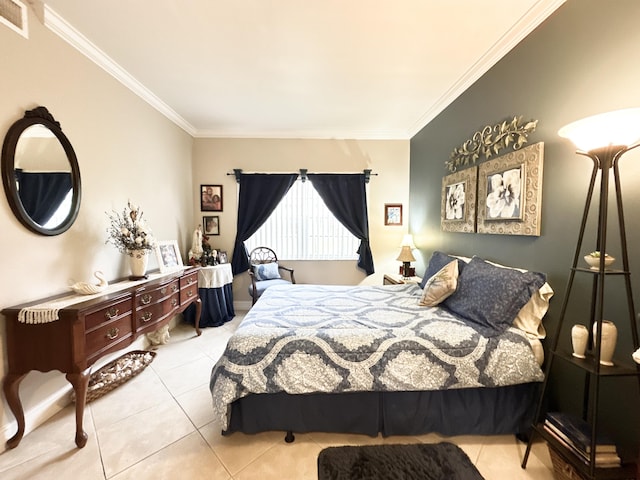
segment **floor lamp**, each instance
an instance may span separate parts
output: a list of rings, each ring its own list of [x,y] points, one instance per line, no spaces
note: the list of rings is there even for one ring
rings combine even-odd
[[[586,394],[584,399],[583,414],[591,416],[592,439],[596,438],[598,404],[599,400],[600,360],[604,306],[605,257],[607,250],[607,224],[610,172],[613,172],[622,258],[622,269],[619,273],[624,277],[631,332],[634,349],[638,349],[638,335],[630,279],[629,264],[619,170],[618,163],[623,154],[640,145],[640,108],[632,108],[593,116],[572,123],[560,129],[558,133],[561,137],[570,139],[577,148],[577,153],[588,157],[594,162],[574,257],[557,326],[553,338],[543,384],[534,419],[535,424],[541,420],[541,415],[552,365],[554,361],[574,279],[580,257],[588,216],[597,178],[600,172],[600,185],[596,245],[596,250],[600,252],[599,268],[594,272],[590,322],[599,324],[594,342],[594,368],[594,385],[590,385],[590,376],[586,374],[585,393],[592,389],[593,395]],[[522,466],[526,467],[536,427],[529,439]],[[595,459],[592,455],[588,469],[591,479],[595,471]]]

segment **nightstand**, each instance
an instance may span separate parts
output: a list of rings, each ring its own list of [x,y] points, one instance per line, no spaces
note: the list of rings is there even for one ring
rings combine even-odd
[[[410,283],[414,283],[418,284],[422,282],[422,277],[415,276],[406,278],[399,274],[384,274],[383,281],[383,285],[393,285]]]

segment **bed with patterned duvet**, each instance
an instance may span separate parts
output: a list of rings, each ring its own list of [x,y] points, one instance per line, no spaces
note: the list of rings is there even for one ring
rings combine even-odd
[[[214,416],[224,434],[240,431],[251,433],[270,430],[293,432],[325,431],[391,435],[436,432],[446,435],[467,434],[518,433],[529,427],[536,390],[542,379],[540,339],[545,336],[541,322],[552,292],[542,274],[497,266],[478,258],[459,258],[436,252],[430,261],[423,285],[411,284],[374,286],[290,285],[269,288],[243,319],[212,371],[210,384]]]

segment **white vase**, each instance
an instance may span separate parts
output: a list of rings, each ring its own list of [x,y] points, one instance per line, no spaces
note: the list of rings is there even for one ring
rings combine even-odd
[[[131,274],[131,279],[136,279],[145,278],[147,268],[148,260],[148,250],[129,250],[128,253],[129,263]]]
[[[607,366],[614,366],[612,360],[616,345],[617,339],[617,328],[613,322],[606,320],[602,320],[602,334],[601,338],[602,342],[600,350],[600,364]],[[596,322],[593,326],[594,348],[594,353],[598,340],[597,329],[598,323]]]
[[[573,356],[579,358],[584,359],[587,346],[589,333],[587,327],[581,324],[577,324],[572,327],[571,333],[571,337],[573,349]]]

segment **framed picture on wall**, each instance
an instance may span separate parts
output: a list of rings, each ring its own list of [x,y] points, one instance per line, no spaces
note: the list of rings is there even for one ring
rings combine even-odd
[[[478,166],[478,192],[477,233],[490,234],[539,236],[541,224],[543,171],[544,142],[540,142],[484,162]]]
[[[385,220],[385,225],[392,226],[401,226],[403,221],[402,214],[402,204],[385,204],[384,216]]]
[[[216,211],[220,212],[223,211],[223,202],[222,185],[201,185],[201,211]]]
[[[476,198],[477,176],[477,167],[472,167],[451,174],[444,177],[442,183],[441,226],[441,231],[451,232],[474,233],[476,229]]]
[[[209,236],[210,235],[220,235],[219,222],[219,216],[203,216],[204,234]]]

